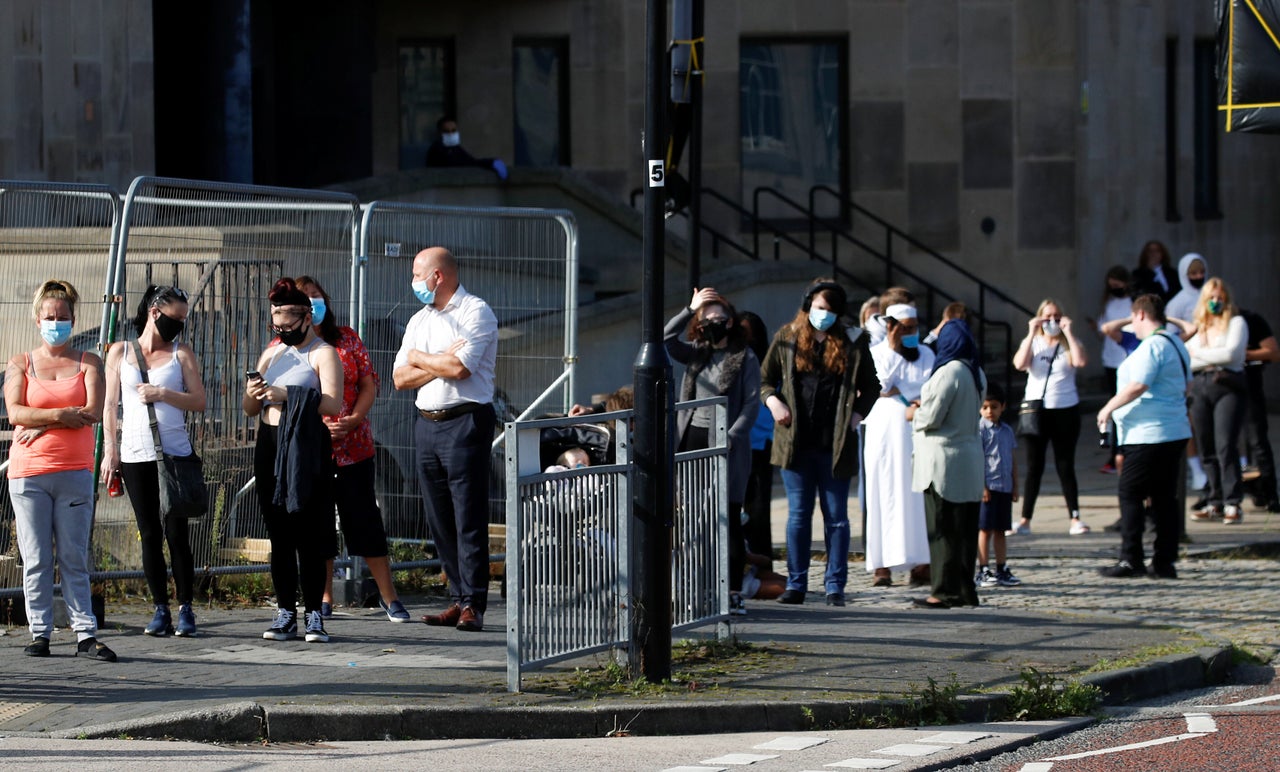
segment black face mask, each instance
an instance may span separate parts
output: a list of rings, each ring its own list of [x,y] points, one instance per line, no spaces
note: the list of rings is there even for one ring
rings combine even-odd
[[[185,322],[168,316],[161,312],[154,322],[158,333],[163,340],[167,343],[171,343],[181,334],[185,327]]]
[[[284,330],[273,325],[270,330],[280,339],[281,343],[287,346],[296,346],[302,343],[306,336],[310,326],[303,326],[290,330]]]
[[[697,330],[700,339],[713,345],[720,343],[728,334],[728,323],[725,321],[716,320],[712,321],[704,321],[699,324]]]
[[[1201,289],[1206,278],[1202,277],[1198,279],[1192,279],[1188,278],[1188,282],[1192,288],[1197,289]]]
[[[1126,287],[1110,287],[1108,291],[1111,296],[1118,298],[1123,298],[1127,293]]]

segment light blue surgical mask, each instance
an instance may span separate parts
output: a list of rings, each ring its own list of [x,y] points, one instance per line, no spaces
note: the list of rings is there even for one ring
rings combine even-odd
[[[828,310],[812,307],[809,312],[809,320],[812,326],[816,329],[824,332],[832,327],[838,315]]]
[[[412,282],[412,288],[415,296],[425,305],[432,305],[435,298],[435,290],[428,289],[426,280]]]
[[[40,332],[42,339],[52,346],[59,346],[65,344],[71,338],[72,332],[72,321],[41,320],[40,325]]]
[[[920,339],[918,333],[908,335],[904,335],[901,340],[902,345],[907,348],[918,348]]]
[[[321,324],[327,312],[327,306],[324,298],[311,298],[310,302],[312,310],[312,323],[317,326]]]

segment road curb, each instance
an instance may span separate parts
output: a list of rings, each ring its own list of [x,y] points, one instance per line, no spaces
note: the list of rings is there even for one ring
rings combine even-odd
[[[1224,682],[1231,665],[1233,647],[1226,645],[1201,648],[1196,653],[1161,657],[1139,666],[1089,675],[1080,680],[1099,687],[1104,692],[1103,705],[1118,705],[1133,701]]]

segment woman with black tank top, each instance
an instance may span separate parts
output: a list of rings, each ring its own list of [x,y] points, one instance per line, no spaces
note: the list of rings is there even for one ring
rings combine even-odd
[[[271,572],[278,608],[273,624],[262,636],[268,640],[288,640],[298,637],[296,606],[300,584],[306,613],[305,634],[306,642],[328,642],[321,611],[327,560],[336,555],[336,535],[333,527],[334,479],[331,439],[322,417],[339,415],[342,407],[343,370],[337,351],[318,336],[312,320],[311,300],[290,278],[278,279],[268,296],[271,306],[273,340],[260,357],[252,378],[247,379],[241,406],[247,416],[260,416],[254,462],[256,487],[271,544]],[[282,480],[276,470],[287,472],[311,469],[315,474],[298,474]]]

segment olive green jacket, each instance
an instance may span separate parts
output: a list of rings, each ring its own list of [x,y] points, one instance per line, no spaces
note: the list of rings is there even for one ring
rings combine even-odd
[[[869,349],[869,337],[861,328],[851,327],[846,331],[853,344],[849,350],[850,363],[845,369],[839,392],[832,452],[833,457],[832,474],[839,479],[849,479],[858,469],[857,444],[851,423],[855,413],[861,418],[868,414],[880,394],[880,386]],[[795,340],[788,327],[784,325],[775,336],[762,362],[760,396],[763,409],[767,409],[768,396],[776,396],[792,410],[792,425],[785,427],[775,422],[771,463],[785,469],[792,468],[796,450],[794,443],[795,422],[802,419],[795,409]]]

